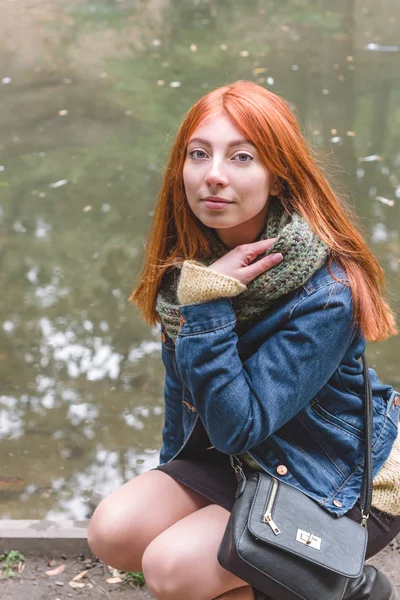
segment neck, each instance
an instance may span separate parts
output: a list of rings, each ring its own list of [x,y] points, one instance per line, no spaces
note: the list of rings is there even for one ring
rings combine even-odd
[[[242,244],[249,244],[257,240],[264,231],[266,226],[267,214],[268,207],[266,205],[261,212],[251,219],[245,222],[230,228],[219,229],[215,229],[215,231],[222,243],[230,250]]]

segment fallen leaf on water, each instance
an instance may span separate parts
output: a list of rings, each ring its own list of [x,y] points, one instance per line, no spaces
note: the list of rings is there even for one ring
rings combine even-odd
[[[25,485],[24,479],[18,476],[0,476],[0,490],[1,488],[12,487],[20,487]]]
[[[381,156],[377,155],[368,155],[370,156],[360,157],[359,159],[360,161],[365,162],[369,162],[380,161],[382,160]]]
[[[387,205],[393,207],[395,203],[393,200],[385,198],[385,197],[380,196],[376,196],[376,200],[377,200]]]
[[[122,581],[121,577],[114,577],[106,579],[106,583],[113,584],[117,583],[121,583]]]
[[[62,187],[68,183],[68,180],[64,179],[60,179],[62,180],[59,180],[50,184],[49,183],[49,187],[54,188]]]
[[[49,576],[53,576],[58,575],[64,572],[65,568],[65,566],[66,565],[62,564],[57,567],[53,569],[49,570],[44,573]]]
[[[85,570],[80,573],[73,578],[72,581],[77,581],[83,578],[89,571],[88,569],[86,570]]]
[[[76,589],[81,589],[85,587],[86,585],[87,584],[78,582],[72,581],[70,581],[69,584],[70,587]]]

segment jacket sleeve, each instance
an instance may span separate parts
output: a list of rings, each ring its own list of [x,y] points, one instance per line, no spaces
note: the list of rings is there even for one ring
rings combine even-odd
[[[305,407],[330,378],[339,365],[350,343],[355,331],[351,290],[342,284],[330,283],[301,299],[278,330],[267,338],[250,358],[243,363],[237,351],[238,338],[234,330],[236,320],[230,299],[224,298],[204,303],[181,306],[180,311],[185,323],[180,329],[176,345],[176,360],[181,378],[192,394],[192,400],[215,448],[225,453],[234,454],[244,453],[270,436]]]
[[[174,348],[162,342],[162,360],[166,370],[164,388],[164,423],[162,433],[162,448],[160,454],[160,464],[167,462],[180,448],[183,442],[182,409],[182,383],[177,374],[175,366]]]

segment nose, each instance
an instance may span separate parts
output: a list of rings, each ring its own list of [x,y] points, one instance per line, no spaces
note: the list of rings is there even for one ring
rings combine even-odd
[[[221,162],[221,161],[215,160],[211,161],[205,177],[206,184],[210,187],[224,187],[228,185],[228,180],[227,175]]]

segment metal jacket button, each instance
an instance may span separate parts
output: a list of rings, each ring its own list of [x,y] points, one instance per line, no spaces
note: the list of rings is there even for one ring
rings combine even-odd
[[[336,507],[341,508],[342,508],[342,503],[338,500],[334,500],[333,503]]]
[[[179,323],[181,328],[185,323],[185,320],[182,314],[180,317]]]
[[[393,408],[397,407],[399,405],[400,401],[400,396],[396,395],[398,396],[395,396],[393,404]]]
[[[276,470],[279,475],[286,475],[288,471],[287,467],[284,465],[279,465]]]

